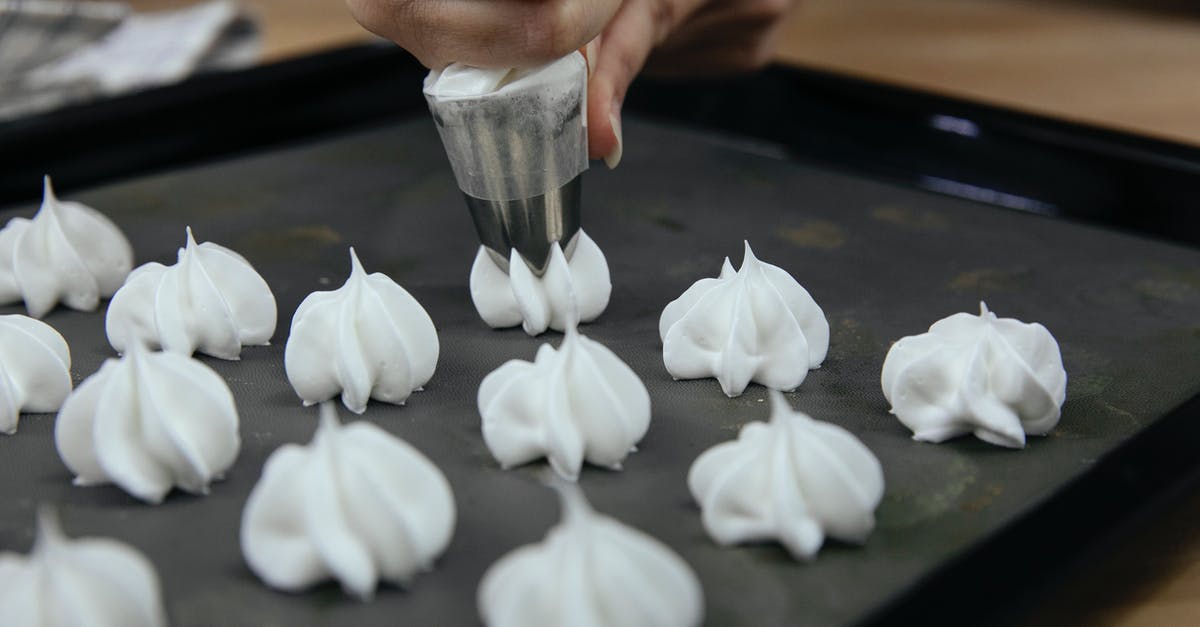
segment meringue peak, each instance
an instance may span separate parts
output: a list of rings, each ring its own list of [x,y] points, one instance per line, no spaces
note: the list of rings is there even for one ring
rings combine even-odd
[[[799,561],[815,558],[827,536],[853,543],[863,543],[874,528],[874,511],[883,497],[884,480],[880,461],[855,436],[837,425],[822,422],[792,408],[780,391],[770,390],[771,412],[768,422],[749,422],[741,429],[736,440],[720,443],[702,453],[692,464],[687,479],[690,492],[702,508],[702,522],[708,535],[721,546],[767,540],[778,540]]]
[[[370,399],[403,405],[413,392],[421,390],[434,374],[440,350],[436,327],[423,307],[411,294],[383,273],[367,273],[352,246],[349,251],[351,262],[350,275],[336,290],[311,292],[295,311],[285,350],[285,370],[289,381],[304,404],[309,405],[340,395],[345,407],[356,414],[364,412]]]
[[[882,391],[892,406],[891,411],[912,431],[915,440],[937,442],[970,433],[989,443],[1012,448],[1024,448],[1027,435],[1044,435],[1058,423],[1065,398],[1066,378],[1058,343],[1044,326],[998,316],[981,301],[979,314],[957,313],[935,322],[926,333],[905,337],[894,343],[887,354],[881,375]]]
[[[576,480],[584,461],[619,471],[621,463],[647,431],[651,415],[650,397],[643,383],[633,370],[608,348],[578,332],[576,326],[568,324],[566,334],[557,349],[547,343],[540,346],[533,361],[510,360],[485,377],[479,388],[477,399],[485,442],[493,455],[504,469],[545,457],[554,471],[567,480]]]
[[[450,485],[439,469],[415,447],[365,420],[341,424],[333,401],[320,403],[320,419],[309,445],[285,444],[270,454],[241,514],[240,543],[245,560],[255,574],[271,587],[295,592],[327,579],[336,579],[347,593],[363,601],[371,598],[381,580],[404,586],[421,571],[429,570],[451,541],[457,513]]]
[[[579,322],[589,322],[597,318],[607,306],[612,290],[608,264],[602,251],[584,231],[580,230],[575,236],[572,255],[568,258],[559,242],[552,243],[546,270],[542,276],[536,276],[514,249],[510,255],[508,272],[501,268],[482,245],[478,250],[470,274],[470,286],[473,303],[484,322],[493,328],[504,328],[521,325],[528,335],[536,336],[550,329],[562,332],[572,318]]]
[[[5,624],[41,626],[86,624],[93,625],[120,625],[124,627],[159,627],[168,624],[158,578],[153,566],[142,553],[127,544],[106,538],[89,537],[73,539],[65,534],[53,509],[43,505],[38,511],[36,540],[29,554],[0,553],[0,606]]]
[[[185,230],[185,244],[177,249],[176,264],[169,266],[151,261],[135,269],[114,296],[106,315],[106,333],[112,346],[119,354],[132,342],[142,342],[149,348],[190,355],[199,352],[223,359],[238,360],[243,346],[268,344],[275,330],[277,318],[276,300],[268,285],[246,258],[234,251],[210,241],[198,243],[190,225]]]
[[[645,533],[593,510],[577,485],[551,484],[560,495],[561,519],[540,542],[516,548],[490,566],[480,582],[476,601],[485,624],[494,627],[554,627],[564,625],[605,625],[609,627],[689,627],[701,624],[704,612],[703,593],[698,578],[686,562],[666,545]]]
[[[668,371],[675,379],[717,378],[724,393],[729,397],[739,396],[752,381],[770,388],[791,391],[803,382],[809,370],[819,367],[828,352],[829,326],[823,312],[805,289],[783,269],[761,261],[754,254],[749,242],[745,240],[742,266],[735,271],[726,256],[719,277],[699,280],[663,309],[659,324],[660,338],[663,342],[663,361]]]
[[[133,251],[128,241],[114,222],[94,209],[77,202],[59,200],[47,175],[43,180],[43,199],[40,207],[32,219],[13,217],[0,232],[0,305],[24,301],[30,315],[40,319],[60,303],[75,310],[88,311],[97,309],[100,299],[113,295],[129,273],[133,259]]]

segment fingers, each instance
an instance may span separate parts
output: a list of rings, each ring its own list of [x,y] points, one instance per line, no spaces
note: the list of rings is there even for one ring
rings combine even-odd
[[[651,50],[667,36],[677,23],[686,18],[702,0],[626,0],[601,35],[600,44],[589,86],[588,120],[589,128],[589,156],[594,159],[603,158],[611,169],[619,163],[623,149],[620,110],[630,84],[644,65]]]
[[[427,67],[438,69],[455,62],[488,68],[540,65],[561,57],[585,44],[596,36],[610,20],[621,4],[620,0],[346,0],[351,13],[367,29],[398,44],[413,54]]]

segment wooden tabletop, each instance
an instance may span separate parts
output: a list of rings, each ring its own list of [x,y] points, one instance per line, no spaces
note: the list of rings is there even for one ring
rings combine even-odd
[[[1200,146],[1200,10],[1185,1],[1147,0],[805,0],[785,26],[778,56],[779,60],[1192,144]],[[1106,554],[1089,562],[1090,570],[1065,582],[1055,597],[1034,607],[1026,621],[1036,624],[1171,625],[1200,623],[1200,494],[1185,494],[1150,519],[1132,525],[1126,539],[1104,548]],[[262,18],[265,60],[275,60],[364,40],[369,35],[353,22],[340,0],[244,0]],[[136,9],[149,10],[187,5],[189,0],[131,0]]]

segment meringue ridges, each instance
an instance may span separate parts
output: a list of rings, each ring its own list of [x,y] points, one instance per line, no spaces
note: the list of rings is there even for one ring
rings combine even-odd
[[[73,387],[70,374],[71,361],[68,344],[55,329],[41,321],[18,314],[0,316],[0,432],[11,434],[16,432],[20,412],[56,412]]]
[[[12,218],[0,232],[0,305],[23,301],[30,315],[40,319],[61,302],[72,309],[87,311],[96,310],[100,299],[113,295],[128,275],[133,262],[133,251],[127,238],[111,220],[96,210],[81,203],[57,200],[48,175],[44,180],[44,196],[40,209],[32,219]]]
[[[285,370],[290,383],[306,406],[341,394],[342,403],[354,413],[363,413],[370,398],[402,405],[413,392],[421,390],[434,373],[439,356],[439,342],[435,326],[425,309],[403,288],[381,272],[367,275],[351,247],[351,273],[345,284],[337,290],[313,292],[305,298],[294,314],[285,350]]]
[[[372,424],[361,421],[344,426],[339,423],[333,403],[325,402],[320,405],[321,421],[311,445],[286,444],[272,453],[243,510],[240,537],[243,554],[250,568],[271,587],[295,592],[328,578],[338,579],[345,591],[361,599],[371,598],[379,580],[403,585],[420,571],[427,570],[448,545],[455,525],[456,509],[450,485],[439,469],[415,448]]]
[[[75,485],[114,483],[144,502],[159,503],[174,486],[195,494],[207,494],[211,480],[219,479],[233,463],[240,448],[238,417],[232,394],[222,378],[208,366],[188,356],[163,352],[150,353],[138,343],[132,344],[124,357],[106,360],[99,370],[83,382],[64,402],[55,425],[55,444],[65,465],[76,475]]]
[[[779,391],[770,390],[771,412],[770,422],[752,422],[743,427],[736,441],[720,443],[697,457],[688,474],[689,489],[702,509],[702,522],[708,534],[720,545],[766,540],[779,540],[796,559],[813,559],[827,536],[848,542],[863,543],[874,527],[874,511],[883,497],[884,480],[880,461],[855,436],[837,425],[820,422],[792,409]]]
[[[981,301],[979,316],[959,312],[933,324],[927,333],[902,338],[889,349],[881,374],[883,392],[898,419],[914,432],[915,440],[939,442],[971,432],[984,441],[1005,447],[1023,448],[1027,435],[1045,435],[1057,425],[1065,399],[1067,377],[1057,341],[1043,325],[995,316]]]
[[[819,367],[827,353],[830,335],[828,323],[823,312],[810,295],[790,274],[778,267],[758,260],[746,241],[743,261],[736,273],[726,257],[719,277],[699,280],[663,309],[659,327],[665,368],[675,379],[717,378],[726,396],[739,396],[752,381],[773,389],[791,391],[803,382],[809,370]]]
[[[159,627],[167,624],[158,577],[152,564],[138,551],[129,545],[107,538],[70,539],[65,536],[55,515],[47,510],[39,512],[37,538],[30,554],[26,556],[10,553],[0,554],[0,614],[5,624],[48,627],[86,624],[117,627]]]
[[[561,494],[563,520],[539,543],[520,547],[503,556],[487,570],[479,586],[477,600],[482,620],[490,627],[554,627],[572,625],[619,627],[688,627],[701,624],[704,612],[703,592],[699,580],[686,562],[663,543],[640,531],[593,511],[576,484],[554,484]]]
[[[169,267],[152,261],[135,269],[114,296],[106,314],[106,332],[110,343],[117,352],[124,352],[130,343],[139,342],[151,347],[188,355],[196,351],[224,359],[238,359],[243,345],[266,345],[275,330],[277,316],[275,299],[267,283],[242,255],[212,242],[197,244],[189,226],[185,246],[177,251],[177,263]]]
[[[540,346],[534,361],[510,360],[484,378],[477,393],[485,444],[505,469],[545,456],[559,476],[575,481],[584,461],[616,470],[648,430],[651,414],[650,396],[638,376],[608,348],[578,333],[575,325],[570,325],[558,350],[547,344]]]
[[[536,336],[548,328],[563,332],[571,322],[591,322],[607,308],[612,289],[608,265],[602,251],[584,231],[579,230],[569,262],[558,242],[552,244],[546,270],[542,277],[536,276],[515,250],[511,252],[507,274],[493,260],[484,247],[479,248],[471,271],[470,286],[472,299],[481,318],[492,328],[505,328],[521,324],[528,335]]]

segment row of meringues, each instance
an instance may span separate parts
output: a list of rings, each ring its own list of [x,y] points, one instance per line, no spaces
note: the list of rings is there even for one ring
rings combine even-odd
[[[235,360],[243,345],[264,344],[274,332],[276,312],[269,286],[242,256],[211,242],[197,244],[189,230],[175,266],[149,263],[129,273],[131,250],[120,230],[92,208],[55,200],[47,182],[47,196],[33,221],[15,218],[0,234],[0,288],[12,284],[7,300],[24,299],[31,313],[44,315],[58,302],[87,310],[115,291],[105,323],[110,342],[125,357],[109,360],[70,395],[69,354],[65,341],[47,325],[23,316],[4,316],[0,331],[24,358],[19,368],[3,362],[11,432],[19,411],[54,411],[66,396],[54,429],[59,453],[80,484],[115,483],[142,500],[158,502],[174,487],[200,494],[232,464],[239,448],[237,412],[225,381],[191,355],[195,351]],[[340,427],[331,406],[324,406],[322,425],[309,448],[286,444],[271,455],[243,513],[242,547],[251,568],[272,586],[295,591],[332,576],[356,596],[369,597],[378,580],[402,582],[429,566],[451,540],[455,514],[449,485],[434,465],[411,446],[366,422]],[[546,275],[481,271],[482,249],[471,274],[472,295],[479,313],[493,326],[523,325],[532,336],[550,327],[567,332],[559,349],[543,344],[534,362],[509,361],[483,380],[478,397],[485,443],[505,468],[544,457],[560,476],[574,481],[584,461],[616,469],[649,428],[651,400],[639,378],[613,352],[575,330],[581,309],[592,319],[606,307],[610,288],[604,255],[582,232],[569,260],[556,245]],[[721,544],[774,539],[799,558],[813,558],[827,536],[860,543],[870,533],[884,484],[879,462],[851,433],[790,410],[780,394],[772,392],[772,420],[747,424],[737,441],[715,446],[695,461],[688,478],[709,534]],[[1066,388],[1057,344],[1044,327],[998,318],[984,308],[979,317],[958,313],[891,347],[882,376],[885,394],[918,439],[940,441],[969,431],[999,445],[1022,447],[1026,433],[1044,434],[1057,423]],[[727,395],[739,395],[752,380],[773,389],[793,389],[825,358],[830,331],[821,308],[786,271],[755,259],[747,243],[743,266],[736,272],[727,259],[718,278],[699,281],[665,308],[660,323],[665,365],[676,378],[716,377]],[[361,414],[370,398],[400,404],[432,377],[439,351],[435,326],[414,298],[383,274],[366,274],[351,248],[352,275],[339,290],[313,293],[297,308],[285,352],[287,377],[306,404],[340,395],[345,406]],[[611,545],[600,565],[642,575],[615,579],[625,588],[588,593],[619,624],[642,624],[649,615],[670,615],[680,626],[700,622],[703,603],[698,581],[684,562],[661,543],[588,509],[577,490],[564,488],[564,522],[540,545],[517,550],[492,567],[480,588],[481,611],[490,625],[554,623],[556,615],[530,615],[529,611],[566,611],[552,602],[562,595],[545,571],[565,563],[589,573],[587,544]],[[9,555],[0,564],[42,568],[48,552],[38,549],[28,561]],[[642,603],[614,609],[618,598],[638,594]],[[70,544],[49,528],[44,543]],[[80,280],[79,268],[98,270],[90,282]],[[394,477],[424,477],[398,489]],[[158,604],[156,593],[130,602]],[[331,502],[359,508],[345,513]],[[336,479],[359,477],[357,486]]]

